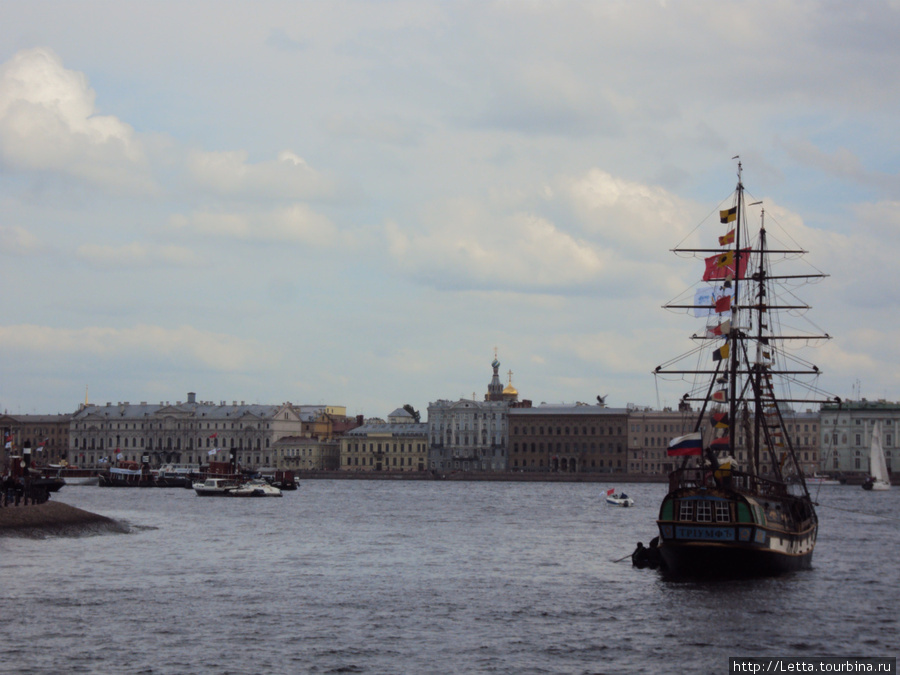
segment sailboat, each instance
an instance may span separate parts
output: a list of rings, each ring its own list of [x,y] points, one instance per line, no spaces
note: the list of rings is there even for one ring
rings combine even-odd
[[[807,274],[782,273],[780,267],[798,260],[806,251],[769,243],[776,238],[766,231],[764,209],[758,207],[759,226],[749,226],[748,211],[762,202],[747,203],[741,165],[738,160],[738,183],[731,200],[719,205],[719,239],[710,238],[711,247],[673,248],[678,255],[703,260],[705,269],[692,297],[682,295],[664,307],[706,319],[703,329],[693,335],[695,348],[655,369],[657,378],[676,379],[691,384],[678,408],[693,420],[693,431],[670,442],[667,454],[679,463],[669,477],[669,488],[658,514],[659,548],[666,570],[673,575],[697,577],[768,575],[810,567],[816,542],[818,522],[792,435],[793,405],[825,402],[817,384],[820,369],[800,358],[794,348],[831,337],[781,324],[788,312],[792,322],[809,308],[794,296],[795,287],[826,277],[816,270]],[[778,291],[784,283],[791,288],[784,296]]]
[[[870,476],[862,485],[863,489],[879,491],[889,490],[891,486],[881,439],[880,425],[877,421],[873,429],[870,447]]]

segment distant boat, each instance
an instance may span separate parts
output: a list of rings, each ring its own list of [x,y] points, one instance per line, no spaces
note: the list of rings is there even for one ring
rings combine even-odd
[[[863,490],[878,491],[890,490],[891,486],[884,453],[881,441],[880,423],[876,422],[873,429],[870,447],[870,477],[862,484]]]
[[[282,492],[279,488],[269,484],[265,480],[259,479],[249,481],[230,491],[230,496],[235,497],[283,497]]]
[[[634,500],[623,492],[617,492],[613,487],[606,492],[606,503],[612,505],[624,507],[629,507],[634,505]]]
[[[836,486],[842,484],[840,480],[828,476],[824,476],[817,474],[805,478],[805,482],[809,485]]]
[[[227,478],[219,478],[211,477],[202,482],[194,482],[193,488],[198,496],[220,496],[227,497],[231,496],[231,492],[241,486],[237,481]]]

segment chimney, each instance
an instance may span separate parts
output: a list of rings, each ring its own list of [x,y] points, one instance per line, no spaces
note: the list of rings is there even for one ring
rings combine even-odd
[[[192,404],[196,403],[196,393],[194,392],[188,392],[187,397],[187,403]]]

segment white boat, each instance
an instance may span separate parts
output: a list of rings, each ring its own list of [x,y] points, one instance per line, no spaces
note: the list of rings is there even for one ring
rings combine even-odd
[[[634,505],[634,500],[623,492],[617,492],[613,489],[610,489],[606,495],[606,500],[607,504],[625,507],[629,507]]]
[[[817,485],[832,486],[841,485],[841,481],[827,476],[823,476],[815,473],[813,476],[806,477],[805,481],[807,485]]]
[[[282,490],[269,484],[263,480],[252,480],[235,488],[230,491],[230,496],[237,497],[282,497]]]
[[[876,422],[873,429],[870,450],[870,476],[862,485],[863,489],[867,490],[880,491],[889,490],[891,486],[884,453],[881,441],[880,424]]]
[[[77,485],[84,485],[97,486],[99,483],[99,478],[96,470],[73,467],[66,464],[50,464],[43,472],[46,477],[53,477],[62,478],[66,485],[72,486]]]
[[[232,479],[220,478],[207,478],[206,481],[193,483],[193,488],[198,496],[232,496],[232,492],[241,486]]]

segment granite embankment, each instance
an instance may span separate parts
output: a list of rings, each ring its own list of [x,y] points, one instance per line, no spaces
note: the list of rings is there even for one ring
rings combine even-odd
[[[54,535],[75,536],[83,534],[106,532],[128,532],[127,527],[110,518],[96,514],[59,502],[48,501],[44,503],[14,506],[10,505],[0,508],[0,536],[29,536]]]

